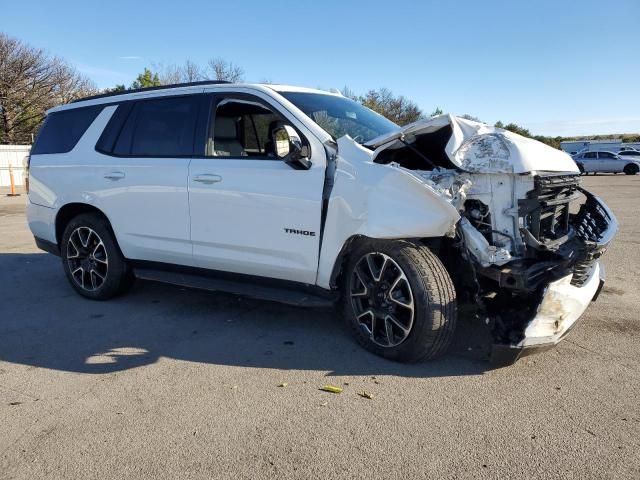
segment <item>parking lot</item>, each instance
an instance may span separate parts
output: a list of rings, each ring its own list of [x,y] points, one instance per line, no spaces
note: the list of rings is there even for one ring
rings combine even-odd
[[[59,259],[36,249],[24,218],[24,197],[0,197],[0,478],[325,478],[486,478],[525,477],[548,478],[640,478],[640,176],[603,175],[583,178],[584,185],[605,199],[617,215],[622,229],[604,259],[608,280],[602,294],[567,339],[553,350],[523,359],[515,365],[497,370],[484,360],[473,336],[459,334],[456,351],[437,361],[411,365],[395,364],[372,355],[357,347],[333,310],[310,310],[138,281],[131,294],[106,303],[87,301],[73,292],[63,274]],[[326,383],[344,388],[339,395],[318,390]],[[371,400],[357,395],[364,390],[372,395]]]

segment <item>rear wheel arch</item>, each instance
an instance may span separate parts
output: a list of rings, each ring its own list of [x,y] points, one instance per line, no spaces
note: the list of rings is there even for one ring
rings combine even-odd
[[[56,241],[59,247],[64,232],[69,222],[79,215],[87,213],[90,213],[98,215],[104,218],[111,227],[111,223],[106,215],[98,208],[89,204],[75,202],[67,204],[60,208],[56,216],[55,225]]]
[[[640,170],[640,167],[635,163],[627,163],[623,169],[623,172],[628,175],[633,175],[637,174]]]

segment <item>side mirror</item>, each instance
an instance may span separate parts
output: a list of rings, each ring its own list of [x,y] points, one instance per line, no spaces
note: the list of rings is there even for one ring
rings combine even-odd
[[[308,147],[303,145],[301,140],[294,128],[288,125],[282,125],[273,130],[272,135],[275,145],[275,151],[277,158],[284,160],[290,165],[295,168],[309,169],[312,164],[309,158]]]

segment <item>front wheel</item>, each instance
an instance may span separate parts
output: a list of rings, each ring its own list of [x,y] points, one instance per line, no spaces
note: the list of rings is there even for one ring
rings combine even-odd
[[[376,354],[396,361],[413,362],[424,359],[432,359],[446,352],[452,340],[457,320],[456,295],[452,280],[440,260],[425,246],[417,242],[402,240],[365,240],[350,255],[343,278],[342,304],[343,314],[357,340],[362,346]]]
[[[60,245],[60,249],[64,270],[69,281],[74,289],[83,296],[95,300],[106,300],[124,292],[132,283],[133,275],[124,258],[117,244],[111,229],[106,219],[96,214],[81,214],[70,221],[64,231]]]
[[[625,166],[623,170],[626,175],[636,175],[640,169],[640,168],[637,164],[631,163]]]

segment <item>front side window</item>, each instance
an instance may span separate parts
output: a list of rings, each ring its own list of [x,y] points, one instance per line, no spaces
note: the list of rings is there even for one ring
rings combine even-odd
[[[604,158],[609,159],[614,158],[616,157],[612,154],[608,152],[600,152],[599,155],[600,158]]]
[[[379,114],[348,98],[336,95],[302,92],[280,92],[280,94],[301,110],[335,139],[348,135],[358,143],[365,143],[379,136],[400,130],[399,126]]]
[[[590,159],[594,159],[598,157],[597,156],[595,152],[589,152],[584,154],[584,158]]]
[[[118,155],[148,157],[178,157],[191,156],[193,152],[194,133],[197,116],[198,100],[196,96],[185,96],[183,97],[158,98],[136,102],[121,132],[114,149],[114,153]]]
[[[238,95],[221,98],[214,98],[209,121],[206,150],[206,156],[257,159],[277,159],[273,137],[273,132],[278,126],[291,124],[282,115],[266,103],[255,97],[247,95]]]

